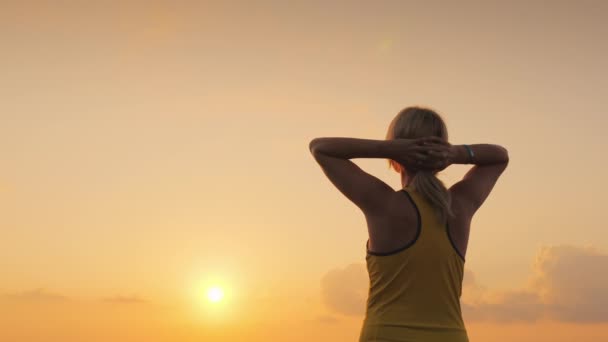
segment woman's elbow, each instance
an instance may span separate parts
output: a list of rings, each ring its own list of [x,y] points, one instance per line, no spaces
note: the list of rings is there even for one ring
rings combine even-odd
[[[313,138],[309,143],[309,150],[314,156],[317,152],[318,154],[318,146],[319,144],[322,140],[322,138]]]
[[[506,164],[508,164],[509,160],[509,154],[507,149],[503,146],[501,146],[501,147],[503,151],[503,156],[505,165]]]

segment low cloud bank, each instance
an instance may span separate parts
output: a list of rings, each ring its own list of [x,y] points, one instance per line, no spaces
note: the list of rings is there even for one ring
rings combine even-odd
[[[461,300],[463,315],[466,321],[532,322],[541,319],[547,319],[564,322],[583,323],[597,323],[608,322],[608,255],[592,247],[581,247],[568,245],[542,247],[533,262],[532,272],[526,284],[517,289],[506,291],[495,291],[488,289],[477,282],[475,274],[466,268],[463,283],[463,292]],[[330,270],[321,278],[321,296],[327,308],[336,313],[352,316],[359,316],[364,314],[369,282],[365,263],[354,263],[345,267]]]

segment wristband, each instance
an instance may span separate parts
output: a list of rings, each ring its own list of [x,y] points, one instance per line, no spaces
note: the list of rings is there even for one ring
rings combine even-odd
[[[470,161],[470,164],[474,164],[474,153],[470,146],[465,144],[464,145],[468,152]]]

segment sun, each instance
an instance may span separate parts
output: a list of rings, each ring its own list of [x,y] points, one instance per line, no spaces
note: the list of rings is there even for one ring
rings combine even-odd
[[[209,301],[214,302],[219,302],[223,299],[224,295],[224,291],[219,287],[217,286],[211,286],[207,291],[207,297]]]

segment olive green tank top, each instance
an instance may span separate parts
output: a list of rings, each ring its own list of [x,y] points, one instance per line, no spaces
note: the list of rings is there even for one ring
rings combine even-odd
[[[417,215],[416,237],[406,245],[396,250],[386,253],[373,252],[369,250],[369,239],[366,246],[366,260],[370,283],[365,316],[361,330],[359,342],[468,342],[468,335],[462,318],[460,300],[465,260],[456,249],[448,229],[448,224],[442,225],[428,202],[413,187],[400,190],[415,207]]]

